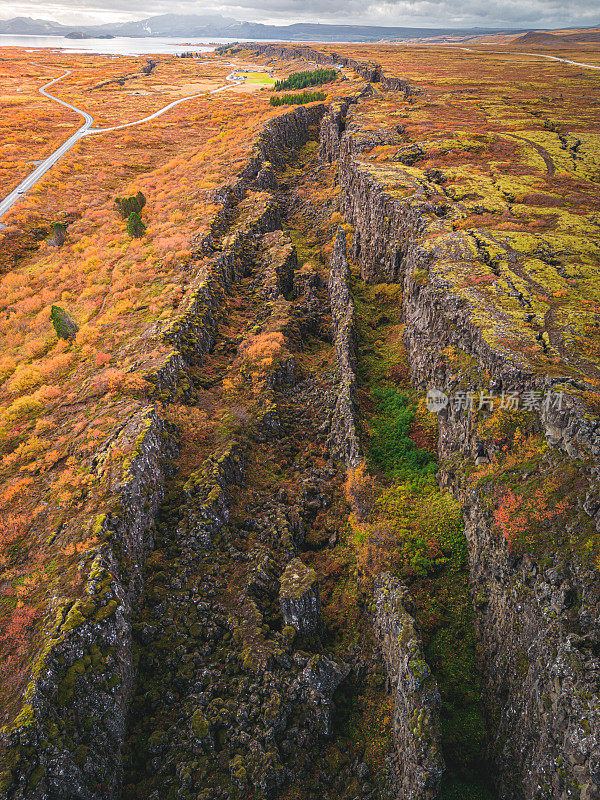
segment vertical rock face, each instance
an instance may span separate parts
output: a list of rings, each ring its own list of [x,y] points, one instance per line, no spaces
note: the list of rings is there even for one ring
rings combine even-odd
[[[501,798],[597,798],[600,794],[600,743],[598,739],[600,698],[600,648],[597,641],[600,622],[600,576],[589,560],[570,545],[538,557],[511,554],[494,518],[494,497],[461,478],[461,466],[487,458],[478,434],[476,413],[449,407],[439,414],[441,479],[463,503],[478,637],[481,645],[485,703],[494,739],[490,756]],[[536,373],[520,354],[493,346],[465,298],[452,291],[445,273],[446,266],[474,258],[462,233],[449,232],[425,245],[426,234],[440,229],[435,207],[407,173],[401,177],[413,191],[409,199],[393,198],[357,158],[364,133],[354,129],[350,110],[340,145],[339,177],[343,210],[355,229],[351,251],[367,281],[383,280],[400,282],[404,287],[405,339],[414,384],[454,392],[458,380],[446,366],[445,348],[455,348],[484,376],[487,390],[524,392],[549,389],[555,379]],[[578,504],[597,530],[600,522],[597,478],[573,459],[586,453],[594,464],[599,453],[598,422],[570,396],[567,385],[562,410],[544,406],[538,416],[539,428],[550,445],[559,447],[580,484]],[[558,539],[568,540],[572,531],[562,530]]]
[[[275,168],[285,167],[286,159],[290,152],[301,147],[307,142],[309,134],[309,128],[314,125],[318,125],[327,108],[322,102],[308,107],[301,106],[272,120],[258,138],[256,146],[263,162],[268,162]]]
[[[273,44],[252,44],[247,45],[247,49],[257,52],[273,56],[278,57],[284,60],[293,60],[300,59],[317,63],[331,65],[339,62],[339,58],[335,53],[319,52],[305,45]]]
[[[440,748],[440,730],[439,711],[441,703],[438,687],[424,658],[421,638],[415,628],[415,621],[406,609],[408,590],[397,580],[386,574],[378,579],[375,592],[375,631],[383,656],[394,701],[393,723],[394,739],[398,760],[399,800],[431,800],[437,796],[445,767]]]
[[[130,417],[111,444],[114,448],[135,446],[135,453],[120,479],[114,482],[113,489],[119,501],[117,508],[96,520],[96,534],[106,539],[85,569],[86,581],[82,598],[59,608],[45,648],[33,668],[38,677],[27,689],[27,703],[12,732],[3,734],[0,741],[7,762],[12,768],[11,779],[0,790],[0,797],[105,799],[118,796],[122,774],[120,754],[134,673],[130,619],[132,608],[140,595],[142,565],[153,543],[149,530],[163,496],[163,484],[168,461],[174,457],[176,450],[163,423],[152,408]],[[95,468],[101,474],[106,460],[106,453],[100,453]]]
[[[332,732],[332,698],[337,688],[347,677],[350,671],[350,667],[344,663],[339,664],[323,655],[315,655],[309,661],[298,677],[297,684],[301,690],[301,694],[314,711],[316,723],[324,736],[330,736]]]
[[[342,210],[355,227],[350,254],[359,262],[363,279],[368,282],[383,280],[390,282],[401,281],[404,269],[404,262],[411,239],[416,238],[424,227],[423,214],[431,205],[423,195],[421,203],[419,197],[413,196],[410,204],[397,201],[378,185],[376,179],[353,159],[355,143],[349,114],[345,132],[340,145],[339,183],[342,190]]]
[[[247,44],[247,48],[255,52],[280,58],[284,60],[303,60],[323,65],[337,65],[355,71],[365,82],[380,82],[383,91],[404,91],[406,95],[417,94],[419,90],[408,82],[397,77],[384,74],[380,65],[370,61],[360,61],[340,55],[334,52],[323,52],[315,50],[305,45]]]
[[[476,604],[476,630],[481,643],[484,695],[495,737],[492,747],[495,776],[502,797],[539,797],[541,791],[554,798],[583,797],[597,797],[600,756],[598,735],[600,699],[600,665],[597,633],[600,622],[600,578],[597,571],[574,550],[558,548],[540,558],[512,555],[494,519],[490,498],[463,481],[455,467],[460,460],[476,462],[483,452],[473,412],[448,408],[440,414],[439,449],[445,483],[452,488],[464,506],[472,591]],[[451,343],[470,355],[490,374],[490,385],[521,393],[537,385],[542,390],[542,379],[532,375],[515,357],[512,361],[491,349],[470,317],[468,306],[437,283],[419,288],[408,275],[405,298],[407,347],[415,382],[452,391],[451,378],[443,370],[442,350]],[[566,396],[563,410],[543,409],[538,422],[549,443],[560,446],[567,456],[579,452],[598,452],[593,419],[585,418]],[[592,518],[598,512],[597,489],[580,473],[582,510]],[[416,246],[407,256],[407,269],[423,260]]]
[[[321,121],[320,136],[319,156],[321,163],[331,163],[339,158],[340,148],[340,139],[344,129],[345,119],[349,104],[346,100],[332,102],[327,113],[323,117]]]
[[[417,94],[419,93],[418,88],[414,86],[407,81],[396,76],[382,74],[380,78],[380,84],[383,91],[404,91],[407,96]]]
[[[275,300],[280,295],[289,296],[293,290],[294,273],[298,265],[297,252],[288,235],[281,231],[276,231],[263,237],[263,247],[264,253],[263,260],[264,268],[262,284],[263,293],[266,300]]]
[[[558,554],[540,564],[528,557],[516,558],[510,554],[483,503],[472,497],[465,519],[465,531],[469,545],[472,586],[477,605],[476,624],[483,659],[484,695],[490,715],[496,723],[494,753],[501,797],[567,797],[596,798],[600,795],[597,781],[600,767],[600,705],[598,691],[600,676],[600,645],[598,612],[599,590],[597,574]],[[521,776],[521,791],[515,784],[515,775]]]
[[[332,419],[330,438],[330,446],[333,453],[344,460],[349,467],[353,465],[360,459],[360,447],[356,422],[356,404],[355,400],[356,384],[355,368],[356,364],[356,349],[353,330],[354,318],[354,304],[349,287],[350,272],[347,257],[346,233],[339,227],[330,264],[330,273],[328,288],[332,317],[332,325],[339,376],[339,390]]]
[[[281,586],[279,594],[279,600],[285,624],[294,627],[300,634],[307,635],[318,631],[321,623],[320,616],[321,605],[317,577],[315,571],[304,564],[298,557],[289,562],[280,580]]]

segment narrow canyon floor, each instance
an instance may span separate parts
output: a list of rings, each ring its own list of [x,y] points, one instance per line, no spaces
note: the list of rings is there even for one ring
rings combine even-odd
[[[487,798],[486,739],[467,577],[466,548],[459,508],[448,492],[440,491],[435,481],[435,423],[410,387],[396,284],[367,285],[354,272],[352,290],[358,308],[360,403],[373,478],[346,474],[332,459],[327,437],[337,381],[327,289],[326,247],[337,222],[335,168],[319,164],[315,130],[312,139],[279,177],[276,197],[282,212],[282,231],[262,237],[229,296],[215,347],[193,374],[197,402],[166,409],[181,434],[181,452],[155,530],[156,545],[144,571],[146,587],[134,625],[138,676],[125,747],[125,798],[262,796],[279,790],[283,798],[393,797],[393,703],[373,628],[373,582],[381,571],[397,571],[409,585],[424,637],[426,657],[439,684],[442,700],[442,747],[447,770],[441,795],[447,798]],[[277,595],[289,559],[296,558],[317,576],[323,615],[314,630],[302,636],[284,619]],[[228,517],[219,533],[203,541],[194,529],[194,486],[207,467],[231,456],[232,446],[238,450],[227,477]],[[267,381],[274,384],[269,422],[256,424],[247,411],[247,391],[238,354],[248,348],[257,352],[250,377],[255,392]],[[264,256],[276,236],[278,246],[297,251],[282,282],[287,294],[266,302],[273,255]],[[271,364],[282,333],[290,359],[285,372]],[[353,512],[348,485],[354,481],[352,494],[362,496],[360,518]],[[408,525],[412,534],[403,540],[394,535],[399,526]],[[225,234],[240,222],[234,215]]]

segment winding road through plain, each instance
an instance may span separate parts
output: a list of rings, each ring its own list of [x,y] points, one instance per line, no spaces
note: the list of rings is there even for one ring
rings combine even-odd
[[[544,58],[561,62],[582,67],[596,70],[600,70],[600,66],[588,64],[582,62],[578,62],[546,54],[526,52],[516,52],[515,55],[524,55]],[[469,47],[461,47],[462,51],[473,52],[479,52]],[[488,51],[503,54],[503,51]]]
[[[9,209],[24,195],[39,182],[44,175],[53,167],[55,163],[75,145],[77,141],[89,135],[111,132],[138,125],[155,119],[183,102],[201,96],[204,92],[184,97],[170,103],[153,113],[136,121],[105,128],[93,128],[93,116],[88,113],[46,91],[51,86],[70,74],[71,70],[67,71],[47,83],[38,90],[40,94],[68,108],[84,118],[84,124],[76,131],[58,148],[39,164],[33,172],[28,176],[0,202],[0,220]],[[524,53],[516,53],[520,55],[536,56],[590,69],[600,70],[600,66],[592,65],[540,53]],[[213,94],[227,89],[233,83],[243,83],[243,74],[238,67],[224,79],[229,82],[209,92]],[[462,49],[471,52],[471,48],[463,47]],[[246,69],[255,65],[245,65]]]
[[[38,90],[40,94],[70,109],[84,118],[84,124],[74,133],[58,148],[39,164],[35,170],[31,173],[12,191],[0,202],[0,220],[13,204],[38,182],[61,157],[73,147],[75,143],[85,136],[93,123],[93,119],[91,115],[69,103],[58,98],[45,90],[72,72],[69,70],[47,83]]]
[[[94,118],[88,113],[46,91],[50,87],[71,73],[71,69],[65,72],[38,89],[40,94],[68,108],[84,118],[84,124],[76,131],[59,147],[45,159],[13,190],[6,197],[0,201],[0,220],[13,205],[41,180],[60,158],[65,154],[80,140],[86,136],[110,132],[137,125],[155,119],[181,103],[202,96],[205,92],[186,96],[170,103],[152,114],[138,120],[120,125],[104,128],[92,128]],[[209,95],[228,89],[232,84],[241,83],[244,79],[238,68],[228,75],[225,80],[230,82],[210,91]]]
[[[578,62],[550,55],[538,53],[518,53],[516,54],[524,55],[535,56],[553,60],[565,63],[582,67],[596,70],[600,70],[600,66],[587,64],[586,63]]]

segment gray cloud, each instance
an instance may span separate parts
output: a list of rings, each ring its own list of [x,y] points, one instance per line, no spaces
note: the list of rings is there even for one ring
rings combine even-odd
[[[473,0],[394,0],[238,0],[212,5],[191,0],[145,0],[142,13],[132,12],[130,2],[125,0],[47,0],[3,0],[1,17],[30,16],[74,24],[126,21],[164,13],[203,13],[218,14],[243,20],[283,24],[294,22],[326,22],[427,27],[538,27],[543,28],[600,24],[600,16],[597,0]]]

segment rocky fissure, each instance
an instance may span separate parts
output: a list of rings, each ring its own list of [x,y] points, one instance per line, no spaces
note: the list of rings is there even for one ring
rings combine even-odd
[[[278,59],[291,61],[298,60],[309,62],[319,65],[326,65],[342,67],[355,71],[365,82],[379,82],[383,91],[403,91],[407,96],[418,92],[417,87],[407,81],[394,76],[386,75],[378,63],[367,61],[360,61],[332,52],[318,51],[306,45],[285,45],[271,44],[257,45],[253,43],[247,47],[258,53]]]
[[[452,488],[463,504],[478,636],[483,654],[484,693],[490,725],[495,737],[490,750],[499,792],[502,797],[570,796],[595,797],[597,792],[597,730],[598,664],[594,647],[583,644],[595,640],[598,577],[596,568],[571,548],[539,557],[512,555],[504,537],[499,534],[488,494],[472,489],[464,475],[470,464],[485,464],[493,454],[481,437],[473,410],[447,408],[440,415],[439,449],[442,462],[441,481]],[[321,160],[327,164],[338,158],[342,213],[353,226],[351,255],[360,265],[364,280],[399,282],[404,290],[405,338],[413,380],[420,386],[434,386],[449,393],[457,388],[456,377],[446,364],[446,349],[453,346],[469,356],[476,373],[490,376],[486,389],[540,393],[550,388],[564,390],[564,404],[559,410],[548,404],[541,408],[537,425],[551,447],[562,449],[569,459],[582,459],[578,478],[586,488],[580,494],[579,525],[596,528],[596,469],[584,459],[597,456],[597,420],[586,412],[567,381],[539,377],[517,356],[491,347],[465,300],[453,295],[436,264],[471,256],[462,233],[446,236],[435,249],[423,245],[425,235],[441,230],[449,207],[431,199],[432,191],[406,173],[402,179],[412,192],[405,202],[390,195],[382,185],[376,170],[360,162],[360,153],[397,136],[396,129],[386,133],[363,132],[346,102],[334,104],[321,123]],[[319,53],[296,52],[294,47],[279,53],[268,51],[287,59],[301,57],[319,62]],[[341,416],[352,441],[355,416],[349,412]],[[473,388],[480,391],[485,384],[476,376]]]
[[[296,254],[283,232],[272,231],[261,236],[261,244],[245,261],[244,277],[232,288],[236,315],[230,314],[216,344],[227,353],[226,341],[237,341],[212,394],[236,393],[229,402],[249,410],[238,426],[234,446],[240,455],[233,466],[215,454],[181,486],[183,475],[172,483],[159,519],[156,548],[146,570],[146,598],[133,629],[138,632],[140,675],[132,706],[131,727],[125,749],[125,797],[162,792],[190,795],[212,798],[235,796],[274,796],[297,782],[307,796],[371,797],[376,788],[367,766],[355,757],[338,773],[324,759],[325,742],[334,735],[335,693],[341,685],[349,693],[366,665],[350,664],[331,647],[322,617],[319,585],[315,571],[299,558],[316,515],[328,511],[337,470],[327,459],[326,429],[335,391],[335,372],[305,377],[295,362],[305,336],[318,332],[313,321],[318,306],[321,319],[328,313],[325,286],[318,274],[309,280],[296,268]],[[263,414],[250,412],[258,399],[245,395],[249,388],[242,377],[252,369],[252,385],[269,406],[268,425]],[[268,337],[279,346],[277,358],[251,362],[250,355]],[[276,482],[262,472],[267,469],[279,476]],[[240,303],[246,304],[245,316],[239,315]],[[239,327],[246,315],[248,328]]]
[[[197,272],[173,319],[151,333],[172,349],[148,371],[153,401],[98,450],[93,469],[110,470],[115,503],[96,524],[105,541],[82,567],[84,596],[68,607],[58,606],[55,625],[37,664],[23,715],[3,741],[7,766],[0,792],[8,800],[190,798],[205,800],[252,797],[431,800],[444,795],[447,690],[427,662],[428,646],[412,590],[384,570],[366,592],[346,539],[351,512],[348,484],[367,464],[364,441],[372,435],[360,372],[370,367],[357,331],[356,264],[365,284],[399,285],[407,363],[414,385],[452,392],[463,386],[448,354],[453,347],[468,364],[474,387],[524,391],[560,385],[532,374],[525,361],[489,344],[465,299],[454,294],[443,273],[447,260],[473,257],[462,232],[444,234],[448,205],[407,172],[408,200],[388,192],[360,154],[401,135],[400,131],[363,131],[354,109],[370,88],[363,86],[355,96],[291,111],[268,123],[245,170],[213,194],[221,207],[209,236],[196,243]],[[569,546],[578,525],[600,526],[596,466],[598,425],[565,384],[565,408],[545,408],[527,425],[551,445],[543,458],[575,472],[573,480],[585,501],[555,550],[537,555],[512,552],[497,523],[497,500],[485,482],[473,480],[473,471],[496,455],[473,410],[448,407],[439,414],[439,483],[453,490],[464,515],[469,577],[489,743],[488,766],[499,798],[599,798],[599,582],[596,568]],[[325,232],[332,207],[343,212],[329,263],[299,256],[301,233],[295,221],[296,183],[325,179],[340,187],[337,201],[311,213]],[[373,65],[303,46],[251,45],[260,55],[347,67],[385,91],[414,94],[418,89]],[[132,454],[115,470],[111,452]],[[424,242],[431,232],[444,233],[436,246]],[[420,153],[406,150],[401,163],[411,164]]]

